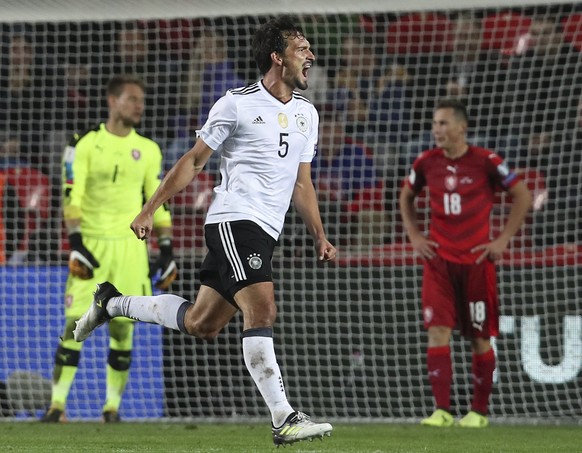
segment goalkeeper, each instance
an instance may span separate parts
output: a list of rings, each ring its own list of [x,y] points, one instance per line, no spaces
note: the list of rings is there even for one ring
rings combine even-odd
[[[154,223],[160,251],[157,261],[150,267],[146,242],[136,240],[128,226],[141,209],[144,201],[152,196],[160,183],[162,156],[159,146],[153,141],[138,134],[134,128],[140,122],[144,109],[144,84],[139,78],[127,75],[119,75],[112,78],[107,87],[107,99],[109,114],[107,122],[82,135],[76,135],[65,151],[63,161],[63,181],[64,215],[70,243],[69,272],[65,292],[65,329],[55,355],[51,404],[41,421],[54,422],[64,421],[66,401],[78,367],[82,344],[73,339],[74,324],[90,306],[93,298],[92,293],[96,283],[109,280],[125,292],[146,295],[152,295],[152,276],[157,287],[164,291],[176,276],[176,266],[172,256],[171,237],[171,217],[166,207],[162,206],[155,212]],[[106,398],[102,413],[104,422],[120,421],[119,408],[128,377],[131,358],[134,323],[128,318],[117,318],[109,324],[109,348],[106,376]]]

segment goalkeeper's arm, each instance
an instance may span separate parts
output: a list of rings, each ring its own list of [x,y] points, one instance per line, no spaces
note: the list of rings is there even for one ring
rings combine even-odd
[[[74,276],[85,280],[93,278],[93,270],[101,266],[93,255],[84,245],[82,235],[80,229],[80,219],[67,219],[66,224],[68,234],[70,249],[71,249],[69,257],[69,267],[70,273]]]
[[[150,266],[150,278],[154,278],[154,286],[159,289],[166,291],[177,276],[177,266],[173,256],[171,228],[167,227],[156,228],[156,234],[159,250],[159,254],[156,260]]]

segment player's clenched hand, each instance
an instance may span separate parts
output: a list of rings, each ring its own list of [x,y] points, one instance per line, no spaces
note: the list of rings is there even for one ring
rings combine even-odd
[[[420,235],[413,239],[411,237],[411,243],[415,254],[417,254],[421,259],[426,260],[430,260],[436,256],[436,249],[439,245],[434,241],[427,239],[424,235]]]
[[[139,213],[133,221],[130,226],[130,227],[138,239],[144,240],[150,237],[152,231],[153,225],[153,219],[152,215],[142,212]]]
[[[324,239],[316,242],[316,248],[318,259],[318,261],[325,262],[333,261],[336,257],[336,248],[326,239]]]

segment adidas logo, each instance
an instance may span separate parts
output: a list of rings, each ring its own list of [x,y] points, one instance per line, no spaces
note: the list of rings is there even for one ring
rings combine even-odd
[[[261,116],[256,117],[252,123],[253,124],[266,124],[264,120],[263,120]]]

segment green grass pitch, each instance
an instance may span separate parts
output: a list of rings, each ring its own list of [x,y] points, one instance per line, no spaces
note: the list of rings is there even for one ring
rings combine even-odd
[[[115,425],[106,425],[98,423],[71,423],[54,425],[26,422],[1,422],[0,427],[1,451],[6,452],[150,452],[255,453],[288,451],[292,453],[457,453],[582,453],[582,426],[569,425],[565,426],[502,426],[495,423],[488,428],[475,430],[456,428],[439,429],[410,425],[384,424],[336,424],[331,437],[327,437],[322,441],[302,442],[279,449],[273,446],[268,423],[243,425],[239,424],[131,423],[125,422]]]

